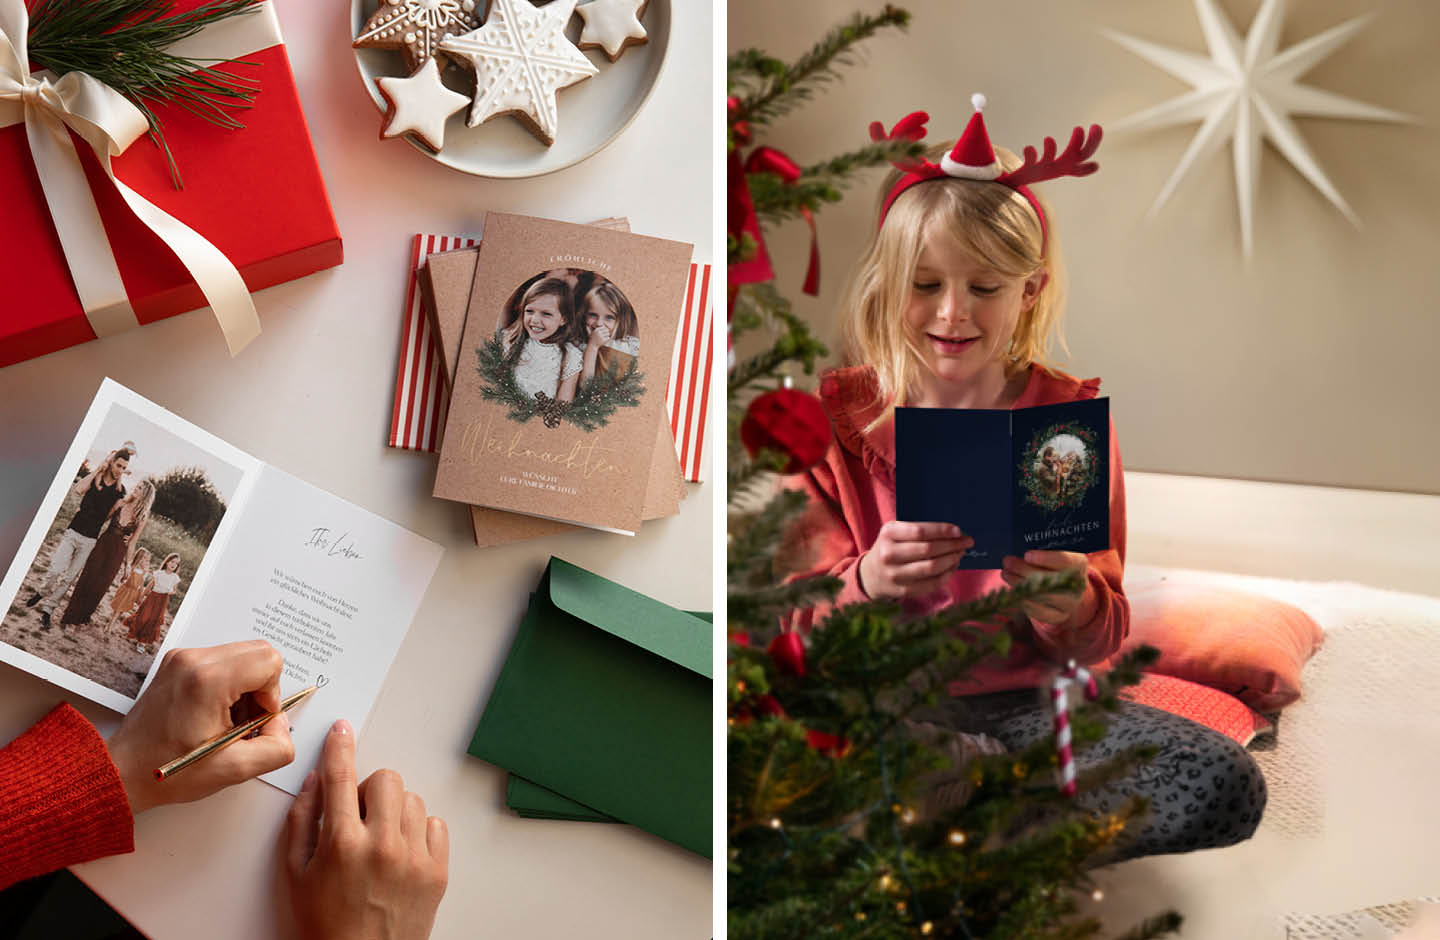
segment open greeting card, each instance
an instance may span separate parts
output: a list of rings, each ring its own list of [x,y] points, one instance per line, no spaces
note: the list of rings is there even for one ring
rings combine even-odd
[[[1109,421],[1108,398],[1008,410],[922,408],[895,409],[897,518],[913,522],[947,522],[957,525],[976,542],[959,563],[960,569],[999,569],[1005,555],[1020,556],[1031,549],[1095,552],[1109,547]]]
[[[108,379],[104,380],[0,587],[6,607],[0,623],[0,659],[120,712],[127,712],[151,680],[166,650],[264,638],[285,656],[282,696],[317,684],[319,691],[290,713],[297,759],[262,779],[294,794],[318,757],[328,727],[341,716],[361,727],[440,560],[441,547],[346,501],[275,469]]]

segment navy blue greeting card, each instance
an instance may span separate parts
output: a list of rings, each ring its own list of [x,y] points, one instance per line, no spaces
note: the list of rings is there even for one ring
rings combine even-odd
[[[958,565],[963,569],[999,569],[1004,557],[1036,549],[1091,552],[1109,547],[1109,399],[1097,399],[1011,410],[900,408],[895,410],[897,518],[906,521],[955,523],[976,541]]]

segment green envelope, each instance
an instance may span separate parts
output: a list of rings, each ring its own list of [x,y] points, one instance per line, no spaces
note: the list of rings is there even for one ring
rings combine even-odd
[[[709,858],[711,854],[711,624],[552,556],[531,602],[469,747],[469,753],[512,771],[506,801],[524,815],[542,818],[613,819],[633,824]]]
[[[549,789],[511,773],[507,776],[506,805],[522,817],[541,819],[615,823],[619,820],[579,803]],[[713,613],[708,611],[685,611],[691,615],[713,625]]]

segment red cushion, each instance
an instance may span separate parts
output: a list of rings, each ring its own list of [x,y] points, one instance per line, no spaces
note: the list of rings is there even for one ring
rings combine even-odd
[[[1127,594],[1131,609],[1131,627],[1121,653],[1143,643],[1159,648],[1162,656],[1148,671],[1201,683],[1233,695],[1259,711],[1276,711],[1300,698],[1302,667],[1323,643],[1323,633],[1313,619],[1294,606],[1266,597],[1232,590],[1162,582]]]
[[[1121,689],[1119,694],[1121,698],[1162,710],[1188,719],[1224,734],[1245,746],[1258,734],[1271,732],[1274,728],[1270,721],[1234,697],[1211,687],[1164,675],[1145,674],[1139,684]]]

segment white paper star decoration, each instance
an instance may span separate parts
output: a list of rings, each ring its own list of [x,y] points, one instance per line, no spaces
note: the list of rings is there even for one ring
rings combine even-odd
[[[390,105],[390,113],[381,135],[386,138],[411,133],[436,152],[443,148],[444,128],[447,118],[469,104],[469,96],[450,90],[442,84],[439,68],[433,56],[413,75],[407,78],[382,77],[377,80],[382,94]]]
[[[599,71],[563,34],[577,0],[555,0],[537,9],[526,0],[493,0],[484,25],[474,31],[441,42],[440,49],[450,55],[469,61],[476,71],[477,85],[467,124],[472,127],[501,113],[515,113],[548,145],[554,141],[558,123],[557,91],[595,74]]]
[[[1117,132],[1155,129],[1198,121],[1202,123],[1149,212],[1157,213],[1195,164],[1231,142],[1244,256],[1251,256],[1254,204],[1258,183],[1261,140],[1266,139],[1320,192],[1353,223],[1357,217],[1324,172],[1291,119],[1294,115],[1414,123],[1412,117],[1299,83],[1299,77],[1346,42],[1368,22],[1369,16],[1358,17],[1283,50],[1278,49],[1285,0],[1264,0],[1243,41],[1214,0],[1194,0],[1210,57],[1170,48],[1110,30],[1101,32],[1147,61],[1193,86],[1192,90],[1106,127]]]

